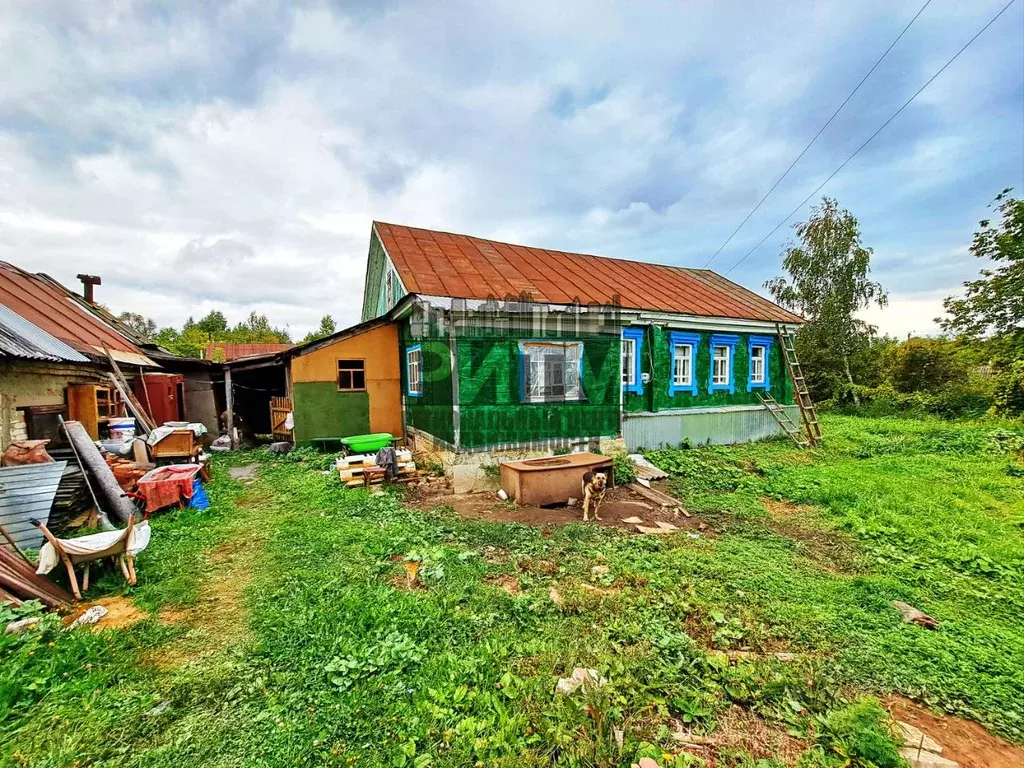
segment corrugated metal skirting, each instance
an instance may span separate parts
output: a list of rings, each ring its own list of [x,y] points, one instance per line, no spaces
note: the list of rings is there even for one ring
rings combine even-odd
[[[785,434],[769,412],[764,408],[741,409],[702,410],[689,413],[672,412],[664,413],[624,414],[623,425],[623,436],[630,451],[677,446],[686,439],[693,446],[704,444],[722,445],[752,441]],[[796,423],[800,423],[799,407],[786,405],[786,410]]]
[[[10,467],[0,467],[0,522],[20,547],[32,549],[41,547],[43,536],[29,521],[34,518],[44,523],[48,522],[52,505],[67,461],[45,463]]]

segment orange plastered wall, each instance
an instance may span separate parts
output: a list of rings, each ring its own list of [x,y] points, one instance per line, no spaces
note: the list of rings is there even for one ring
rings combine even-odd
[[[364,360],[371,432],[387,432],[399,437],[403,433],[398,331],[394,324],[388,324],[337,342],[320,350],[292,358],[291,373],[293,382],[337,382],[337,361],[343,359]]]

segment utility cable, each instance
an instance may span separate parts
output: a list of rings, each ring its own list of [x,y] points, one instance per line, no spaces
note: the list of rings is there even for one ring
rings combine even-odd
[[[902,38],[918,18],[932,2],[932,0],[925,0],[925,4],[916,12],[903,29],[896,37],[885,51],[871,67],[857,85],[843,101],[838,108],[818,131],[804,149],[777,180],[759,201],[743,219],[736,228],[732,230],[732,233],[705,264],[703,268],[707,269],[710,264],[715,260],[725,247],[731,243],[737,232],[744,227],[742,225],[751,220],[751,218],[768,198],[782,181],[797,165],[818,138],[831,123],[842,112],[844,108],[856,94],[871,75],[871,73],[878,69],[883,60]]]
[[[894,113],[836,169],[820,184],[787,216],[723,274],[728,275],[786,223],[814,196],[878,135],[937,78],[974,42],[1013,5],[1016,0],[1009,0],[996,15],[992,18],[950,59],[927,81]]]

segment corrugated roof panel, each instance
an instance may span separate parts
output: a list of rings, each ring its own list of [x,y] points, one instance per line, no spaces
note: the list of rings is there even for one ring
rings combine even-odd
[[[42,535],[29,521],[36,518],[45,524],[48,520],[54,499],[67,461],[9,467],[0,467],[0,522],[18,545],[23,548],[38,548],[42,542]]]
[[[27,320],[0,303],[0,354],[15,357],[36,360],[58,362],[62,361],[88,363],[89,359],[68,345]]]
[[[577,297],[584,303],[610,304],[616,299],[623,308],[722,318],[799,324],[803,319],[747,289],[709,271],[520,246],[463,235],[437,232],[375,221],[374,227],[408,291],[413,293],[441,294],[456,298],[481,299],[525,291],[540,303],[567,303]]]
[[[141,364],[154,366],[140,349],[90,311],[78,304],[67,289],[46,277],[32,274],[6,262],[0,262],[0,303],[49,334],[84,354],[105,358],[104,347],[115,353],[137,354]]]

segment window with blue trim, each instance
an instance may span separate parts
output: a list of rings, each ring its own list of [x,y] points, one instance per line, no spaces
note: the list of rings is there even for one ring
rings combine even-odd
[[[732,335],[712,335],[710,339],[711,355],[711,361],[708,393],[722,391],[735,392],[735,385],[733,373],[735,353],[735,349],[739,342],[739,337]]]
[[[643,382],[641,372],[642,349],[644,334],[644,328],[627,328],[622,331],[622,391],[643,394]]]
[[[750,336],[748,340],[748,357],[749,358],[747,392],[756,389],[770,389],[770,370],[769,366],[770,350],[774,338],[765,336]]]
[[[422,359],[422,353],[420,344],[406,349],[406,365],[407,395],[414,396],[423,396]]]
[[[518,343],[520,355],[520,398],[522,402],[554,402],[579,401],[584,399],[582,385],[583,343],[578,341],[555,342],[541,341],[522,341]]]
[[[697,351],[699,347],[700,336],[698,334],[679,332],[671,332],[669,340],[672,353],[672,373],[669,383],[669,395],[673,396],[679,392],[688,392],[695,396],[698,390],[696,370]]]

